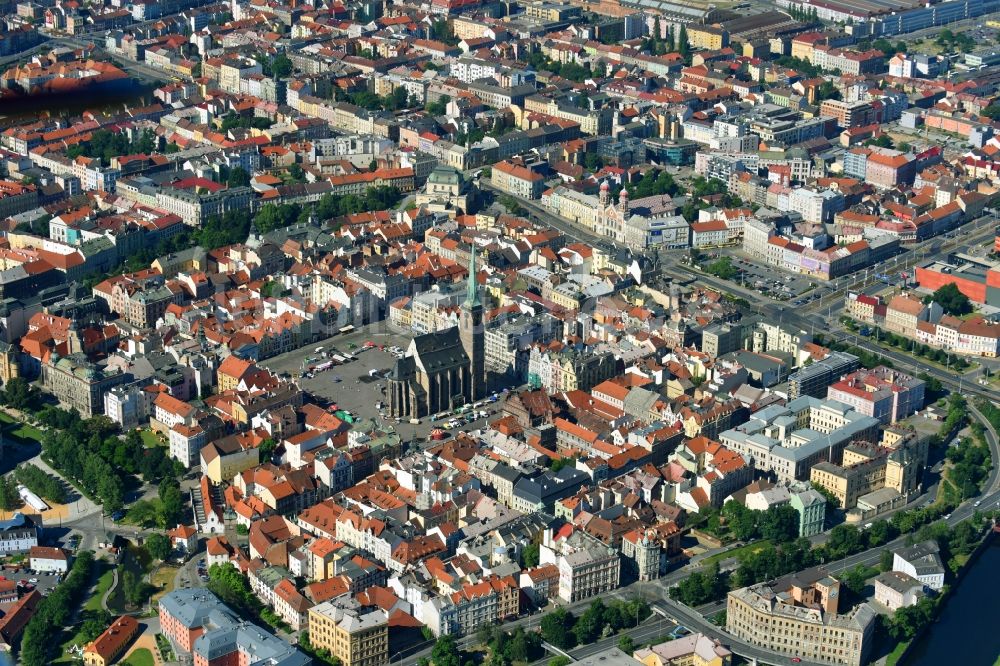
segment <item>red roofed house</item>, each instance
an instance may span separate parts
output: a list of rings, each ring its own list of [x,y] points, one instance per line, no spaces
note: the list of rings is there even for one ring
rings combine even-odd
[[[193,553],[197,548],[197,531],[193,526],[178,525],[173,529],[168,532],[168,536],[171,540],[173,546],[182,550],[187,553]]]
[[[124,615],[118,618],[96,639],[87,645],[83,651],[83,659],[85,666],[108,666],[120,657],[134,637],[138,634],[140,625],[132,616]]]
[[[64,549],[51,547],[33,546],[29,552],[29,565],[32,570],[36,572],[47,572],[64,573],[68,572],[69,566],[69,559]]]

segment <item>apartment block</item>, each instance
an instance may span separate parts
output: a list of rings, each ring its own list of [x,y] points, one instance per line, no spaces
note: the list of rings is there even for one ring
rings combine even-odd
[[[308,627],[310,642],[316,649],[325,649],[345,666],[388,666],[389,660],[388,616],[383,610],[372,607],[364,607],[355,599],[341,597],[334,600],[324,602],[309,609]]]
[[[848,613],[838,613],[841,583],[821,570],[811,569],[791,575],[770,583],[762,583],[730,592],[727,599],[726,630],[735,637],[764,649],[812,663],[853,666],[865,664],[873,641],[876,613],[869,604],[861,604]]]
[[[565,602],[573,602],[611,592],[619,586],[621,564],[619,552],[585,533],[568,527],[554,534],[551,530],[547,530],[540,548],[540,564],[552,564],[558,567],[560,575],[558,597]]]

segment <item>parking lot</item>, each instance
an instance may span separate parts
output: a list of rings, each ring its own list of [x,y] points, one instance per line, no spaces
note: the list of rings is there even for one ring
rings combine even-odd
[[[0,576],[20,584],[22,582],[26,584],[25,591],[28,591],[33,588],[40,592],[42,595],[47,596],[51,591],[61,580],[61,574],[34,572],[27,568],[27,561],[24,561],[24,568],[14,569],[4,569],[0,574]]]
[[[422,418],[418,424],[386,417],[386,383],[383,377],[394,365],[396,358],[388,349],[394,345],[405,351],[412,336],[391,331],[384,325],[374,325],[351,333],[340,335],[295,351],[262,361],[261,365],[276,373],[287,373],[298,379],[301,388],[315,396],[318,401],[327,404],[335,404],[337,409],[349,412],[355,420],[374,419],[394,428],[404,441],[426,439],[432,430],[441,427],[444,421],[432,422],[430,418]],[[488,415],[462,425],[448,432],[469,431],[484,427],[487,420],[496,414],[499,403],[489,403],[480,408]],[[326,363],[335,354],[343,355],[345,351],[355,358],[322,371],[309,373],[308,368]],[[375,347],[365,348],[368,341],[375,343]]]
[[[791,274],[735,254],[731,257],[734,268],[741,272],[732,281],[748,288],[752,288],[767,296],[779,300],[797,299],[803,294],[821,285],[821,281],[805,276]]]

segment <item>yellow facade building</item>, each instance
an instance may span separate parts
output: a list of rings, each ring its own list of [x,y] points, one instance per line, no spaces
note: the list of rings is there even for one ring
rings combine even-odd
[[[357,600],[340,598],[322,603],[309,609],[309,640],[316,650],[325,649],[345,666],[389,666],[388,617],[381,609],[362,606]]]

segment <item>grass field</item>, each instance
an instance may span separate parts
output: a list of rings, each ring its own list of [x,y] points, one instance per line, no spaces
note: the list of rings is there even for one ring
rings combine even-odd
[[[708,567],[717,562],[734,557],[741,558],[745,555],[759,551],[765,548],[770,542],[763,540],[750,544],[746,544],[730,550],[710,556],[701,561],[702,566]]]
[[[93,594],[83,606],[84,611],[97,611],[101,609],[101,601],[106,593],[111,587],[113,580],[113,569],[105,562],[101,561],[99,564],[102,568],[103,573],[99,577]]]
[[[149,448],[159,446],[164,446],[164,444],[154,432],[148,429],[142,429],[139,433],[145,447]]]
[[[17,426],[6,431],[5,434],[19,440],[32,440],[40,443],[43,436],[41,431],[34,427],[19,421],[5,412],[0,411],[0,424]]]
[[[155,662],[152,653],[147,648],[139,648],[132,653],[123,663],[132,666],[154,666]]]
[[[179,567],[164,565],[161,564],[150,576],[150,582],[157,591],[153,594],[152,599],[154,603],[158,601],[160,597],[173,590],[176,574]]]
[[[902,655],[909,645],[909,641],[901,641],[896,646],[886,657],[886,661],[885,662],[886,666],[895,666]]]

